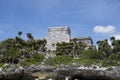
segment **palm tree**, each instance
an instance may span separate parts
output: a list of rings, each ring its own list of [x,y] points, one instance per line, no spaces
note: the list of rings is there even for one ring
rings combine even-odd
[[[110,38],[111,41],[115,41],[115,37],[113,36],[111,37]]]
[[[101,41],[99,41],[101,40],[97,41],[97,45],[99,45]]]
[[[22,35],[22,31],[19,31],[18,34],[20,37]]]
[[[33,40],[34,39],[31,33],[27,33],[27,37],[29,40]]]

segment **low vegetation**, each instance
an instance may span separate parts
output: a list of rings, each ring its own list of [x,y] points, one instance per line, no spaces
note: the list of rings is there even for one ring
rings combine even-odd
[[[98,49],[97,49],[94,47],[88,47],[90,48],[86,49],[86,44],[79,42],[75,39],[71,40],[70,43],[64,43],[66,42],[58,43],[57,44],[57,50],[55,51],[47,51],[46,46],[45,48],[46,42],[46,40],[44,39],[39,40],[35,40],[31,33],[27,33],[26,35],[28,39],[29,40],[23,40],[25,39],[21,38],[22,33],[21,30],[15,38],[9,38],[5,40],[0,42],[0,60],[1,66],[6,63],[9,64],[19,64],[23,66],[25,66],[33,64],[40,64],[56,66],[64,65],[69,65],[69,66],[74,64],[78,65],[82,65],[89,66],[95,64],[95,65],[104,66],[120,66],[120,40],[117,40],[113,37],[110,38],[112,43],[112,45],[108,44],[108,40],[106,39],[102,41],[97,41]],[[54,56],[46,58],[46,54],[54,54]]]
[[[57,57],[53,57],[46,59],[45,63],[46,65],[50,65],[59,66],[60,64],[64,64],[67,65],[71,63],[73,59],[73,57],[69,56],[59,56]]]
[[[22,31],[18,32],[18,36],[17,36],[14,38],[9,38],[1,42],[0,43],[0,63],[2,64],[6,63],[11,64],[17,64],[19,63],[23,65],[30,64],[39,63],[43,62],[43,61],[45,57],[42,53],[44,53],[46,50],[45,46],[46,44],[46,40],[34,40],[34,38],[31,33],[27,33],[28,40],[25,40],[21,38],[22,32],[20,32]]]

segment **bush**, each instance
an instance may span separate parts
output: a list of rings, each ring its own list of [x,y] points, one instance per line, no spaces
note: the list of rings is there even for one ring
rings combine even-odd
[[[61,56],[57,57],[49,58],[45,61],[45,64],[50,65],[54,65],[67,64],[71,63],[71,62],[73,58],[74,57],[68,56]]]
[[[31,63],[25,62],[21,62],[20,65],[23,66],[27,66],[31,65]]]
[[[43,54],[40,54],[36,53],[32,55],[33,60],[36,62],[42,62],[45,58]]]
[[[102,61],[102,66],[106,67],[109,66],[116,66],[117,65],[117,61],[116,60],[106,59]]]
[[[40,54],[36,54],[38,53],[34,54],[33,54],[31,58],[25,58],[25,61],[20,63],[22,66],[28,66],[32,64],[35,64],[43,62],[44,58],[45,59],[44,55]]]

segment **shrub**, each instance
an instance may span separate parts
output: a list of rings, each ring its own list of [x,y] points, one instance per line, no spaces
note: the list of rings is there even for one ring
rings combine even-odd
[[[42,62],[45,58],[43,54],[40,54],[36,53],[32,55],[34,61],[37,62]]]
[[[45,61],[45,64],[50,65],[54,65],[67,64],[71,63],[71,62],[73,58],[74,57],[68,56],[61,56],[57,57],[49,58]]]

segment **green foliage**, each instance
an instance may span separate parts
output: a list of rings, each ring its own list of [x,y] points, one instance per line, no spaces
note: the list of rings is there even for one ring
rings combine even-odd
[[[88,58],[89,59],[93,59],[93,60],[98,58],[97,50],[93,49],[89,49],[85,51],[83,51],[85,52],[81,55],[85,57],[85,59]]]
[[[113,42],[112,40],[113,51],[115,54],[119,52],[120,52],[120,40],[114,40]]]
[[[55,56],[54,58],[50,58],[46,59],[45,64],[48,65],[54,65],[54,67],[57,63],[58,65],[58,62]]]
[[[24,66],[29,66],[27,65],[35,64],[43,62],[44,58],[45,59],[44,55],[36,53],[32,55],[32,58],[25,58],[25,62],[21,62],[20,64]]]
[[[69,56],[61,56],[57,57],[49,58],[45,61],[45,64],[50,65],[54,65],[54,66],[62,64],[68,64],[72,61],[73,57]]]
[[[5,72],[9,67],[10,65],[6,65],[8,66],[2,66],[2,68]]]
[[[0,64],[0,67],[3,67],[3,64]]]
[[[19,36],[17,36],[14,38],[9,38],[1,42],[0,43],[0,63],[5,63],[16,64],[20,62],[18,61],[22,58],[20,57],[25,58],[29,58],[32,60],[25,60],[28,62],[32,62],[30,63],[36,62],[40,62],[44,59],[43,55],[36,54],[36,53],[41,52],[45,52],[46,50],[45,46],[46,44],[46,40],[34,40],[32,34],[30,33],[27,34],[27,37],[30,39],[26,41],[20,37],[22,34],[22,33],[20,30],[18,33]]]
[[[19,31],[18,34],[20,37],[22,35],[22,31]]]
[[[78,58],[80,59],[75,59],[71,62],[74,63],[86,66],[91,66],[92,64],[96,64],[95,60],[91,59],[86,58],[88,59]]]
[[[32,64],[38,64],[39,63],[40,65],[41,61],[42,63],[45,58],[44,55],[36,53],[32,55],[32,58],[25,58],[25,62],[23,62],[19,63],[23,66],[28,66]]]
[[[120,52],[116,53],[118,54],[112,54],[111,57],[110,55],[108,59],[113,60],[120,60]]]
[[[106,59],[102,61],[102,66],[106,67],[109,66],[117,66],[117,60],[107,59]]]
[[[44,55],[36,53],[32,55],[32,57],[35,61],[36,62],[41,62],[45,59]]]
[[[55,66],[63,64],[69,64],[74,63],[81,64],[89,66],[89,65],[96,64],[104,66],[120,66],[120,40],[116,40],[115,37],[111,37],[112,46],[108,44],[108,40],[106,39],[102,41],[97,41],[98,47],[98,49],[96,49],[90,48],[86,50],[86,45],[75,38],[73,39],[68,43],[64,42],[56,44],[57,48],[57,50],[53,53],[58,57],[53,57],[46,59],[45,64],[50,65],[55,65]],[[34,38],[31,33],[27,33],[28,40],[25,40],[21,38],[22,33],[23,32],[19,31],[17,36],[14,38],[9,38],[1,42],[0,43],[0,63],[2,64],[6,63],[13,64],[17,64],[21,58],[25,60],[25,62],[21,62],[20,64],[24,66],[43,62],[45,60],[45,56],[42,54],[37,54],[41,52],[46,52],[46,43],[47,43],[45,39],[41,40],[34,40]],[[79,59],[74,59],[74,57],[76,57]],[[52,45],[55,46],[55,44]]]
[[[86,46],[84,43],[80,42],[77,41],[76,38],[72,40],[70,41],[72,42],[68,43],[64,42],[60,43],[57,44],[56,54],[57,56],[62,55],[77,55],[82,54]]]
[[[57,46],[56,54],[57,56],[62,55],[67,55],[71,53],[72,48],[72,44],[71,43],[61,42],[63,43],[58,43]]]
[[[25,58],[25,62],[33,64],[35,64],[35,60],[32,58],[33,59],[29,58]]]
[[[98,46],[98,50],[105,54],[105,58],[107,58],[111,55],[112,51],[111,47],[108,43],[108,40],[106,38],[105,40],[97,42]]]
[[[34,39],[31,33],[27,33],[27,37],[30,41]]]
[[[21,62],[20,65],[23,66],[29,66],[33,64],[34,64],[34,62],[29,60],[27,61],[29,62],[24,61],[26,62]]]
[[[97,55],[98,56],[96,56],[98,60],[103,60],[107,57],[106,56],[103,52],[104,51],[98,50]]]
[[[117,52],[116,57],[116,59],[120,60],[120,52]]]

